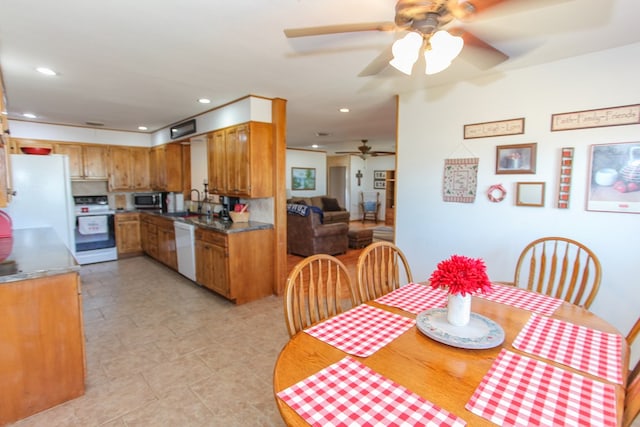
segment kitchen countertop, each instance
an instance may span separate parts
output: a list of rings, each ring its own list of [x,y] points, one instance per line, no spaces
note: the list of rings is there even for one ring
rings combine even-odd
[[[209,216],[205,215],[200,215],[197,217],[183,217],[161,212],[146,210],[140,210],[136,211],[118,211],[115,213],[136,212],[149,214],[187,223],[199,227],[227,234],[259,230],[270,229],[274,228],[273,224],[254,221],[244,222],[239,222],[235,223],[230,221],[223,221],[213,215]]]
[[[10,254],[4,261],[0,262],[0,284],[5,283],[61,274],[80,270],[80,266],[75,259],[73,255],[58,236],[53,228],[47,227],[35,228],[13,230],[12,244]],[[0,244],[9,246],[8,238],[2,238]]]

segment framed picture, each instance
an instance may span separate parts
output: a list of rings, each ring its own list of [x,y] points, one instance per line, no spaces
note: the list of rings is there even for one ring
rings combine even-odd
[[[587,210],[617,212],[640,213],[640,142],[597,144],[591,146],[590,161],[590,169],[588,183]]]
[[[386,170],[375,170],[374,173],[374,180],[385,180],[386,178]]]
[[[545,182],[518,182],[516,185],[516,206],[525,206],[542,207],[544,206],[545,188]]]
[[[374,183],[374,189],[386,189],[386,181],[382,180],[375,180]]]
[[[536,153],[537,143],[527,143],[529,144],[502,145],[496,147],[496,174],[535,174],[536,166]]]
[[[315,190],[316,186],[316,168],[302,168],[292,167],[292,171],[291,190]]]

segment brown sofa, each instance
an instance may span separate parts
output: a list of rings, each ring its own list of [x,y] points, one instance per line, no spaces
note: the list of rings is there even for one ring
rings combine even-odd
[[[339,206],[336,199],[325,195],[321,196],[303,197],[294,197],[286,202],[289,203],[298,203],[302,201],[309,206],[315,206],[319,208],[323,211],[323,224],[344,223],[348,224],[350,220],[350,212]]]
[[[288,211],[287,216],[287,252],[302,256],[308,256],[321,253],[333,255],[345,253],[348,247],[348,223],[321,224],[320,211],[308,208],[306,216]],[[300,206],[304,209],[308,206]]]

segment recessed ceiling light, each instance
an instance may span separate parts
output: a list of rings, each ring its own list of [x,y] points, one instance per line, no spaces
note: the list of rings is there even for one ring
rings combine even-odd
[[[203,104],[207,104],[211,103],[211,100],[206,98],[202,98],[198,99],[198,102]]]
[[[41,73],[48,76],[54,76],[58,74],[53,70],[49,68],[45,67],[39,67],[35,69]]]
[[[35,115],[31,113],[24,113],[23,116],[27,118],[36,118],[36,115]]]
[[[315,149],[315,148],[319,148],[319,145],[317,144],[312,144],[312,146],[311,147]]]
[[[330,135],[330,133],[326,132],[317,132],[314,134],[318,137],[326,137]]]
[[[138,126],[138,130],[145,131],[149,129],[145,126]]]
[[[343,107],[344,108],[340,108],[339,111],[343,113],[348,113],[350,111],[349,108]]]

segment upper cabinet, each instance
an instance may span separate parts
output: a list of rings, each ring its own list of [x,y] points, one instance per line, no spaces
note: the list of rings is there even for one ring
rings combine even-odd
[[[151,188],[150,177],[150,158],[149,149],[142,147],[110,146],[110,157],[109,191],[149,190]]]
[[[69,163],[70,175],[72,180],[107,180],[108,176],[108,146],[105,145],[93,144],[56,143],[54,146],[54,153],[69,156]]]
[[[208,135],[208,175],[210,192],[219,195],[255,198],[273,196],[273,163],[272,154],[273,141],[271,124],[259,122],[251,122],[215,131]]]
[[[151,148],[151,185],[154,190],[173,192],[179,192],[183,191],[182,163],[182,149],[180,143],[170,143]]]

